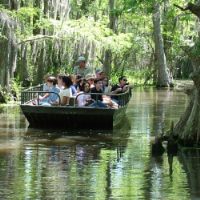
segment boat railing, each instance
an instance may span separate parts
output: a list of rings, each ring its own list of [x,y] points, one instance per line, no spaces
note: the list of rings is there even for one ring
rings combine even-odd
[[[24,90],[26,91],[21,92],[21,104],[28,104],[34,101],[33,100],[37,101],[36,102],[36,105],[39,105],[40,103],[39,96],[42,95],[49,93],[47,94],[53,94],[57,95],[58,99],[58,105],[61,105],[61,100],[59,94],[54,92],[42,91],[28,91]]]
[[[97,101],[98,101],[99,98],[97,97],[101,96],[105,96],[110,97],[111,100],[115,101],[118,105],[119,107],[123,107],[129,102],[131,95],[131,89],[129,88],[128,90],[124,92],[119,94],[105,93],[81,93],[76,96],[77,97],[70,98],[70,105],[75,107],[78,106],[77,103],[77,98],[80,96],[85,94],[95,96],[95,99],[92,100]],[[29,88],[21,92],[21,104],[30,104],[34,100],[36,101],[36,105],[39,105],[40,103],[39,96],[42,95],[49,93],[50,94],[54,94],[58,96],[58,104],[56,105],[61,105],[61,100],[59,94],[54,92],[42,91],[43,86],[41,85],[37,85],[39,86]]]
[[[30,87],[23,90],[23,92],[27,92],[36,91],[43,91],[44,84],[38,84],[40,85]]]
[[[78,97],[82,95],[90,95],[95,96],[95,100],[94,97],[92,100],[97,102],[99,98],[99,96],[102,96],[111,97],[109,98],[118,104],[118,107],[124,107],[129,101],[131,97],[132,93],[130,88],[127,88],[129,89],[125,91],[125,92],[117,94],[107,93],[81,93],[76,96],[75,101],[76,103],[78,98]]]

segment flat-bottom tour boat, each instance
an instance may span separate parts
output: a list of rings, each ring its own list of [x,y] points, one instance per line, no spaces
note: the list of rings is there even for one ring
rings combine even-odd
[[[25,116],[29,123],[29,128],[38,128],[71,129],[87,129],[92,130],[96,129],[101,130],[111,130],[122,122],[125,115],[127,106],[129,101],[131,97],[131,89],[129,89],[125,92],[120,94],[115,95],[111,95],[105,94],[112,98],[116,95],[119,103],[118,108],[113,108],[105,107],[107,108],[92,107],[88,106],[80,107],[77,104],[77,98],[70,98],[70,106],[62,106],[58,105],[56,106],[34,105],[33,104],[34,99],[40,95],[47,92],[42,91],[42,86],[36,86],[22,91],[21,96],[21,102],[20,106]],[[60,97],[59,100],[60,103]]]

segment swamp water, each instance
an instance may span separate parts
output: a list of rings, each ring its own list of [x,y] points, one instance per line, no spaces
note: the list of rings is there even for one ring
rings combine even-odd
[[[50,199],[89,200],[120,199],[124,200],[135,199],[200,199],[200,151],[197,149],[184,149],[176,156],[169,158],[165,152],[162,157],[151,157],[151,144],[152,137],[157,136],[168,129],[172,120],[176,122],[184,110],[187,104],[187,97],[184,93],[168,90],[160,90],[137,88],[134,92],[128,108],[126,117],[121,127],[110,132],[102,131],[74,131],[72,132],[62,131],[27,129],[28,125],[19,107],[15,106],[0,107],[0,199],[4,200],[11,199]]]

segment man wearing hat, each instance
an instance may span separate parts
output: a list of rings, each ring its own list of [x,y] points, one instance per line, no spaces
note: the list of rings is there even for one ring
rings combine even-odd
[[[97,69],[95,72],[97,80],[98,79],[104,79],[106,76],[105,72],[101,69]]]
[[[84,56],[79,56],[77,62],[78,65],[74,67],[73,72],[74,75],[79,75],[84,78],[85,78],[86,75],[91,74],[91,70],[92,71],[86,64],[86,60]]]

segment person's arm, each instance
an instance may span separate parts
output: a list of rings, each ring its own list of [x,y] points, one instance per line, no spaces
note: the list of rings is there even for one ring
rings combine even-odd
[[[125,85],[122,90],[122,92],[125,92],[129,87],[129,85]]]
[[[39,96],[39,100],[42,100],[48,97],[49,97],[49,95],[51,94],[47,93],[43,96]]]
[[[113,94],[117,94],[121,92],[122,92],[122,88],[118,88],[114,90],[110,93]]]

